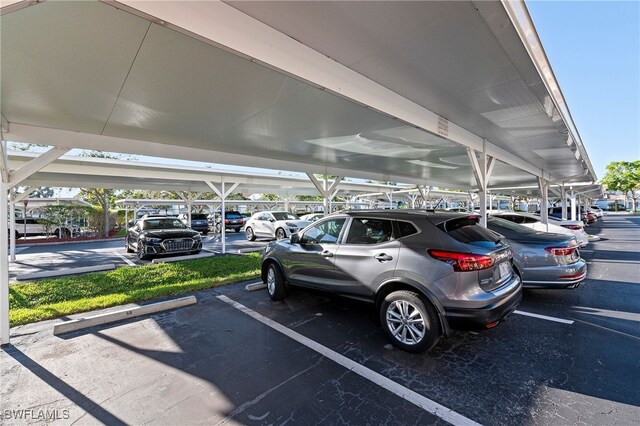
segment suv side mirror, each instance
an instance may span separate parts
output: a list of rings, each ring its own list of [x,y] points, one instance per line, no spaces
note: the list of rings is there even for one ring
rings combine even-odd
[[[296,233],[297,234],[292,234],[290,237],[290,242],[291,244],[295,244],[300,243],[300,235]]]

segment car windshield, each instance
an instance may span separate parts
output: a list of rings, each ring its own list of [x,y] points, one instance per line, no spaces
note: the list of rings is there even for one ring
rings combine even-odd
[[[184,229],[185,227],[182,222],[178,219],[174,218],[160,218],[158,219],[150,219],[142,221],[142,229],[145,230],[164,229],[168,229],[177,228]]]
[[[225,218],[228,219],[240,219],[244,217],[238,212],[231,211],[227,211],[225,214]]]
[[[293,214],[292,213],[284,212],[272,212],[272,214],[277,221],[288,220],[299,220],[299,218]]]
[[[192,220],[205,220],[207,219],[207,215],[205,214],[192,214],[191,217]]]

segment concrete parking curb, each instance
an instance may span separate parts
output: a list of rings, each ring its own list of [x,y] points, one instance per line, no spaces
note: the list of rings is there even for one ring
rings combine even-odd
[[[57,335],[79,330],[99,325],[106,324],[150,314],[173,309],[194,304],[198,302],[194,295],[180,298],[122,310],[107,313],[74,320],[68,321],[54,325],[53,334]]]
[[[46,271],[19,275],[15,276],[17,281],[23,281],[35,279],[54,277],[86,273],[90,272],[94,272],[112,270],[116,268],[114,264],[107,264],[103,265],[66,269],[62,269],[51,271]]]
[[[253,248],[239,249],[236,251],[240,254],[243,254],[255,252],[259,252],[263,250],[263,247],[258,247],[260,248]]]
[[[262,282],[258,282],[254,283],[248,284],[244,288],[248,291],[256,291],[261,290],[267,288],[267,285]]]
[[[216,253],[209,253],[207,254],[201,254],[184,256],[168,258],[157,258],[153,259],[151,263],[155,264],[160,263],[167,263],[183,261],[188,260],[192,260],[196,259],[207,258],[216,256]]]

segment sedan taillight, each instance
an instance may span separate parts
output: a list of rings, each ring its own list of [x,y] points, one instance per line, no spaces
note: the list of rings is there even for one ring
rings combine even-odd
[[[570,255],[574,253],[576,249],[575,247],[547,247],[544,249],[554,255],[563,256],[565,256]]]
[[[579,230],[583,229],[582,226],[576,225],[561,225],[564,227],[571,230]]]
[[[465,253],[450,251],[428,249],[427,251],[431,257],[449,264],[453,267],[455,271],[462,272],[483,270],[492,267],[495,262],[495,258],[489,255],[485,255],[470,253]]]

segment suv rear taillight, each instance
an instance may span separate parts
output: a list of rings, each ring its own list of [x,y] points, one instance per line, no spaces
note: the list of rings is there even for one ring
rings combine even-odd
[[[576,249],[575,247],[547,247],[544,249],[554,255],[563,256],[565,256],[570,255],[574,253]]]
[[[462,272],[483,270],[492,267],[495,262],[494,256],[450,251],[428,249],[427,251],[431,257],[449,264],[453,267],[455,271]]]

